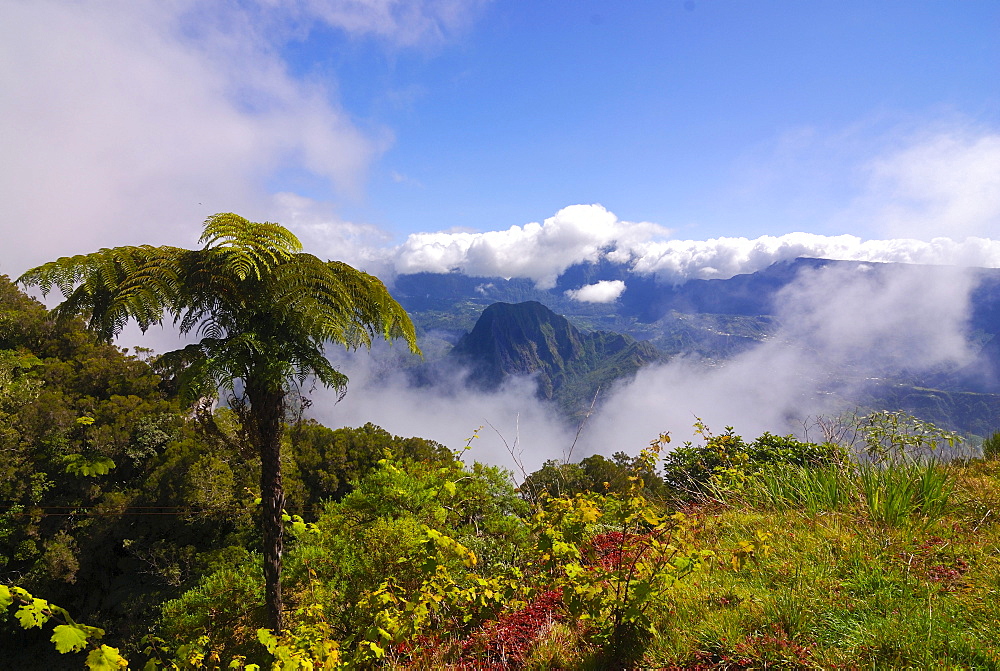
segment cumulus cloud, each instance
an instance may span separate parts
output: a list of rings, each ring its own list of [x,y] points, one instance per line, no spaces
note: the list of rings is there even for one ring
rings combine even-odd
[[[810,184],[823,178],[838,184],[798,195],[812,204],[810,219],[816,224],[847,230],[872,230],[870,240],[854,235],[823,235],[799,232],[756,237],[722,237],[705,240],[670,239],[668,230],[655,224],[624,221],[599,205],[576,205],[559,210],[552,218],[498,232],[424,233],[410,236],[392,255],[397,272],[460,270],[471,275],[530,278],[545,289],[571,264],[604,260],[624,264],[640,274],[653,274],[665,281],[681,282],[691,278],[711,279],[758,271],[772,264],[802,256],[843,260],[1000,267],[1000,242],[990,239],[1000,227],[1000,134],[955,119],[915,129],[910,126],[881,133],[876,142],[855,128],[825,139],[814,130],[792,143],[796,149],[780,159],[780,170],[769,176],[778,214],[789,199],[788,188],[804,171]],[[818,152],[824,160],[809,157]]]
[[[699,279],[728,278],[734,275],[759,271],[776,262],[805,257],[863,261],[990,267],[1000,267],[1000,241],[971,236],[962,240],[940,237],[925,241],[914,239],[864,240],[854,235],[827,236],[802,232],[754,238],[722,237],[702,241],[664,239],[670,231],[654,224],[622,221],[602,205],[570,205],[540,224],[532,223],[503,231],[480,233],[466,231],[413,234],[390,254],[396,273],[461,271],[472,276],[522,277],[534,280],[540,289],[551,288],[560,274],[573,264],[604,260],[627,265],[631,270],[672,282]],[[604,287],[600,295],[607,297],[610,287]]]
[[[692,278],[710,279],[730,277],[763,269],[774,263],[804,257],[860,261],[991,267],[1000,267],[1000,241],[972,237],[959,241],[948,238],[935,238],[927,242],[914,239],[866,240],[852,235],[826,236],[801,232],[775,236],[766,235],[755,239],[724,237],[701,241],[678,241],[653,242],[636,248],[636,254],[630,264],[633,270],[645,274],[654,274],[668,281],[681,281]]]
[[[625,283],[620,280],[603,280],[596,283],[584,286],[574,290],[566,290],[565,295],[574,300],[582,302],[599,303],[609,303],[615,301],[624,291],[626,287]]]
[[[635,244],[668,234],[667,228],[645,222],[623,222],[600,204],[567,206],[542,223],[533,222],[522,226],[513,226],[507,230],[480,233],[464,232],[417,233],[412,235],[393,253],[395,269],[400,273],[461,271],[472,276],[496,276],[531,278],[542,290],[553,287],[559,275],[572,265],[584,262],[595,262],[602,258],[625,259]]]

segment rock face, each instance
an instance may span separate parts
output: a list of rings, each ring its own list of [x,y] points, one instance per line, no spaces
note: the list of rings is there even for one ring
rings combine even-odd
[[[450,355],[471,368],[470,381],[485,389],[495,389],[510,375],[534,375],[538,383],[539,398],[556,400],[568,410],[589,402],[598,387],[611,385],[615,380],[633,376],[642,365],[663,361],[665,357],[652,345],[622,334],[607,332],[582,332],[567,320],[535,300],[522,303],[494,303],[485,309],[471,332],[459,340]]]

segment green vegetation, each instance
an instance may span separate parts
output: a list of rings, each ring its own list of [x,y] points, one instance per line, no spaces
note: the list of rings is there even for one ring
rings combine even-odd
[[[309,377],[343,392],[348,380],[329,363],[323,348],[328,343],[351,347],[371,346],[373,337],[404,338],[414,352],[418,352],[413,324],[378,279],[340,262],[324,262],[303,250],[294,234],[277,224],[251,222],[234,214],[215,214],[206,221],[199,251],[164,246],[121,247],[60,259],[27,271],[18,279],[23,285],[39,287],[44,295],[55,285],[66,298],[54,311],[62,319],[84,316],[91,331],[109,344],[131,320],[144,330],[170,316],[182,335],[195,334],[198,342],[159,357],[158,364],[174,373],[182,394],[189,402],[216,395],[220,389],[231,393],[230,404],[239,416],[246,439],[260,457],[260,494],[262,502],[264,573],[267,585],[267,606],[271,628],[281,630],[283,610],[280,583],[283,548],[281,515],[285,502],[281,469],[281,438],[287,395],[296,380],[300,385]],[[109,460],[94,463],[80,456],[71,463],[82,475],[102,474],[115,465]]]
[[[982,444],[983,458],[993,460],[1000,458],[1000,432],[995,432],[985,439]]]
[[[591,456],[577,463],[548,462],[516,488],[507,472],[471,461],[476,452],[393,435],[373,425],[335,431],[300,417],[290,395],[280,438],[284,493],[283,630],[269,628],[256,496],[262,464],[237,409],[182,406],[176,372],[96,340],[79,319],[53,320],[43,308],[0,277],[0,601],[0,648],[8,668],[125,668],[172,669],[465,668],[528,669],[720,668],[1000,668],[1000,463],[984,444],[986,458],[946,462],[935,457],[956,436],[899,413],[872,413],[829,433],[834,442],[821,444],[769,434],[746,440],[729,427],[718,435],[699,422],[699,440],[675,447],[665,433],[636,455]]]

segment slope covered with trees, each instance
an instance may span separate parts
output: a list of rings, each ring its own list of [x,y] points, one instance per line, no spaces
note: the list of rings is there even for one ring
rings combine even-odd
[[[124,639],[146,633],[162,601],[179,594],[216,561],[237,550],[244,553],[260,541],[255,502],[261,461],[235,412],[195,405],[195,411],[178,401],[176,378],[151,366],[146,352],[133,355],[97,340],[80,319],[54,319],[41,304],[20,292],[6,276],[0,276],[0,477],[0,581],[33,590]],[[298,420],[282,440],[287,510],[312,516],[322,501],[346,495],[352,482],[390,454],[432,463],[451,454],[432,440],[396,438],[374,425],[333,431],[308,420]]]
[[[229,404],[240,417],[243,434],[260,458],[259,492],[262,504],[263,549],[269,621],[274,630],[281,630],[283,610],[280,583],[283,549],[282,513],[285,502],[281,463],[281,438],[287,397],[296,382],[300,385],[308,378],[343,391],[348,380],[328,361],[323,346],[371,347],[373,337],[402,338],[418,354],[413,324],[379,279],[339,262],[322,260],[304,251],[296,236],[279,224],[252,222],[230,212],[208,217],[197,250],[144,246],[119,247],[60,259],[26,271],[18,281],[41,289],[44,295],[56,286],[65,298],[53,311],[62,319],[84,316],[89,329],[105,342],[111,342],[131,320],[143,330],[169,316],[182,335],[193,334],[198,341],[158,358],[158,363],[175,374],[181,394],[188,402],[229,391]]]
[[[79,319],[55,320],[41,306],[0,277],[0,444],[4,477],[0,482],[0,649],[9,668],[113,668],[125,657],[133,668],[567,668],[834,668],[847,666],[996,668],[1000,664],[997,585],[1000,538],[1000,435],[984,443],[981,457],[944,464],[926,460],[958,437],[897,412],[824,422],[820,444],[767,434],[752,440],[699,425],[700,441],[675,447],[665,433],[636,455],[592,456],[574,464],[551,462],[516,486],[507,472],[473,462],[475,448],[452,450],[428,440],[396,437],[375,426],[332,430],[302,417],[303,403],[288,403],[281,440],[288,540],[283,579],[286,628],[280,634],[268,629],[256,502],[261,461],[237,412],[179,402],[177,380],[144,352],[128,353],[98,341]]]

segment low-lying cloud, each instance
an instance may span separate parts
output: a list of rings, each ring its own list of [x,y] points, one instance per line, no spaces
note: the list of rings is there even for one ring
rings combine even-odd
[[[753,438],[765,431],[785,433],[803,429],[801,422],[810,416],[839,413],[868,378],[905,368],[910,373],[927,372],[943,365],[957,366],[968,362],[973,353],[966,338],[970,291],[974,288],[972,274],[956,268],[942,268],[933,273],[921,268],[902,268],[885,274],[873,268],[830,266],[804,272],[777,297],[779,330],[758,346],[715,368],[684,359],[640,371],[634,382],[615,390],[590,425],[585,448],[599,453],[621,441],[638,446],[666,429],[686,438],[696,416],[718,431],[733,425],[742,434]]]
[[[596,283],[584,286],[574,290],[567,290],[564,294],[568,297],[579,302],[600,303],[609,303],[615,301],[624,291],[626,287],[624,281],[618,280],[603,280]]]
[[[406,355],[393,356],[380,344],[371,355],[365,352],[334,355],[333,360],[350,378],[347,395],[338,404],[332,392],[321,390],[314,392],[315,401],[311,413],[329,427],[360,426],[370,421],[396,435],[422,437],[435,440],[456,451],[471,441],[472,450],[468,459],[500,465],[512,470],[520,481],[524,473],[539,469],[546,459],[562,459],[568,455],[573,439],[571,429],[558,416],[554,408],[538,401],[535,396],[535,381],[530,378],[512,378],[496,392],[475,391],[464,386],[464,371],[456,367],[432,386],[415,387],[404,373],[395,367]]]
[[[570,265],[604,260],[625,265],[639,274],[654,275],[666,282],[682,282],[688,279],[721,279],[761,270],[777,262],[803,257],[859,261],[990,267],[1000,267],[1000,241],[972,236],[959,241],[940,236],[927,241],[912,239],[864,240],[854,235],[827,236],[802,232],[754,238],[722,237],[702,241],[666,239],[670,231],[654,224],[622,221],[599,204],[566,207],[544,222],[512,227],[506,231],[481,233],[459,232],[424,233],[412,235],[390,254],[393,269],[398,273],[459,271],[472,276],[529,278],[541,289],[551,288],[557,279]]]
[[[760,344],[720,365],[708,365],[693,357],[680,357],[666,364],[642,369],[634,380],[603,391],[600,406],[585,427],[571,457],[575,459],[594,453],[609,455],[620,450],[634,454],[664,430],[672,433],[676,443],[693,438],[692,425],[697,417],[718,433],[729,425],[750,439],[766,431],[782,434],[802,431],[802,422],[811,416],[839,413],[868,379],[903,369],[912,375],[967,363],[974,352],[966,338],[970,294],[975,284],[973,274],[957,268],[885,268],[835,265],[806,270],[777,296],[779,330]],[[414,388],[377,352],[373,359],[355,354],[345,361],[351,381],[346,398],[336,407],[319,401],[315,407],[321,420],[333,426],[376,423],[396,434],[425,436],[459,448],[477,427],[484,426],[472,457],[518,470],[506,447],[517,442],[521,462],[530,473],[548,459],[564,459],[569,455],[578,426],[568,424],[535,397],[532,378],[512,379],[497,393],[483,393],[463,387],[463,372],[456,368],[434,386]]]

